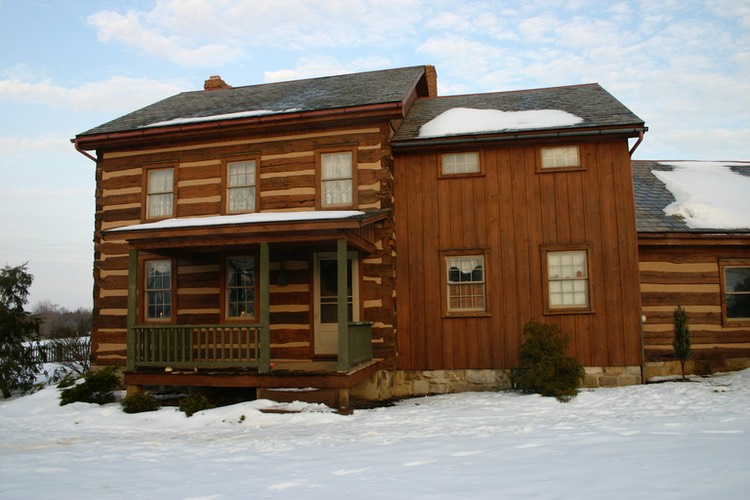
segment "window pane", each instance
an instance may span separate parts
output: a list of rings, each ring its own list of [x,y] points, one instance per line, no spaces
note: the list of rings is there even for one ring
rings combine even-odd
[[[338,181],[324,181],[322,185],[323,195],[323,206],[340,205],[352,205],[352,180],[340,180]]]
[[[173,214],[173,169],[148,170],[147,193],[147,202],[146,213],[147,218],[168,217]]]
[[[248,160],[250,161],[234,162],[228,163],[228,185],[232,187],[241,186],[251,186],[255,185],[255,160]]]
[[[228,191],[229,196],[228,201],[228,211],[233,212],[246,212],[255,210],[255,191],[254,187],[241,187],[239,188],[230,188]]]
[[[547,252],[548,292],[549,308],[585,307],[589,305],[586,257],[586,251]]]
[[[233,318],[255,318],[255,266],[253,257],[233,257],[226,260],[226,286],[227,316]]]
[[[442,155],[442,173],[445,175],[472,173],[476,173],[480,172],[479,157],[478,153],[474,152],[469,153],[449,154]]]
[[[147,261],[146,266],[146,314],[147,318],[152,319],[171,318],[172,286],[172,276],[171,261],[167,260],[160,261]]]
[[[321,174],[323,180],[348,179],[352,179],[352,156],[351,152],[343,152],[341,153],[337,153],[321,154]]]
[[[446,258],[447,268],[447,297],[448,311],[486,311],[483,260],[483,256],[462,256],[460,257],[450,257]]]
[[[726,313],[728,319],[750,319],[750,267],[724,267],[724,273]]]
[[[542,168],[552,168],[580,166],[577,146],[570,146],[566,147],[557,147],[541,148],[542,164]]]

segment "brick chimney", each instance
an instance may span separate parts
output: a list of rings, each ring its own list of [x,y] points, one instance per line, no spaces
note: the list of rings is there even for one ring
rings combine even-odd
[[[437,78],[437,74],[435,66],[431,65],[425,65],[425,77],[427,82],[428,96],[431,97],[436,97],[438,94]]]
[[[233,88],[225,82],[223,80],[219,75],[214,75],[204,82],[204,91],[206,91]]]

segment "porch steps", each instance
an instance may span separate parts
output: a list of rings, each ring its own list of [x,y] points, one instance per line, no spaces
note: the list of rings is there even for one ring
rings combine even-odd
[[[304,388],[300,389],[296,388],[259,388],[256,389],[256,399],[266,399],[281,403],[290,403],[295,401],[299,401],[307,403],[313,403],[324,404],[329,407],[334,409],[341,410],[349,408],[349,388]]]

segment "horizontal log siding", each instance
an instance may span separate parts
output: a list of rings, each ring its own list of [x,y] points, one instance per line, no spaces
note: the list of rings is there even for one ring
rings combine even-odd
[[[356,147],[359,209],[391,208],[392,204],[392,161],[389,146],[391,130],[385,123],[368,126],[302,132],[211,143],[170,144],[143,150],[101,152],[97,172],[96,204],[94,317],[92,351],[96,363],[124,365],[126,353],[128,244],[114,235],[103,235],[102,230],[141,223],[144,197],[142,192],[144,169],[162,166],[175,166],[176,216],[181,217],[221,215],[225,203],[222,180],[222,160],[250,157],[260,160],[256,202],[260,211],[314,210],[318,189],[315,171],[315,150]],[[271,355],[275,358],[306,358],[312,355],[312,251],[289,252],[271,247]],[[361,261],[362,320],[373,322],[374,355],[394,360],[395,356],[393,285],[394,267],[392,224],[388,220],[376,227],[377,253]],[[222,318],[220,270],[223,255],[209,254],[200,257],[177,255],[177,286],[174,305],[178,323],[219,324]],[[282,260],[288,280],[288,286],[274,285]]]
[[[536,173],[537,152],[534,147],[514,146],[481,149],[480,154],[484,172],[482,176],[438,178],[439,154],[398,155],[395,167],[395,213],[398,254],[397,273],[399,367],[405,369],[460,369],[509,368],[517,366],[523,325],[533,319],[556,324],[571,337],[569,352],[586,366],[640,365],[641,361],[637,256],[632,185],[627,147],[624,141],[579,144],[585,170]],[[589,243],[590,275],[593,314],[544,315],[542,245]],[[489,317],[447,318],[441,317],[442,267],[439,251],[458,249],[481,250],[485,255]]]
[[[673,314],[678,305],[682,305],[688,314],[692,348],[696,359],[719,359],[739,357],[747,357],[750,347],[750,327],[744,326],[723,327],[719,259],[750,258],[750,245],[738,245],[731,241],[724,245],[702,245],[696,236],[695,244],[685,243],[678,245],[660,245],[652,240],[643,238],[639,247],[639,264],[643,314],[646,318],[643,328],[646,361],[676,360],[672,345],[674,337],[673,324]]]

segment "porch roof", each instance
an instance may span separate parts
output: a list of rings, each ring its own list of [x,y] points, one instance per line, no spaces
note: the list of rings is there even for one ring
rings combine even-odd
[[[349,245],[368,254],[376,251],[372,225],[387,218],[389,210],[356,211],[341,211],[268,212],[206,217],[173,218],[160,221],[108,229],[104,234],[121,236],[134,248],[140,250],[157,250],[185,248],[209,248],[255,244],[262,242],[279,243],[320,242],[345,238]]]

